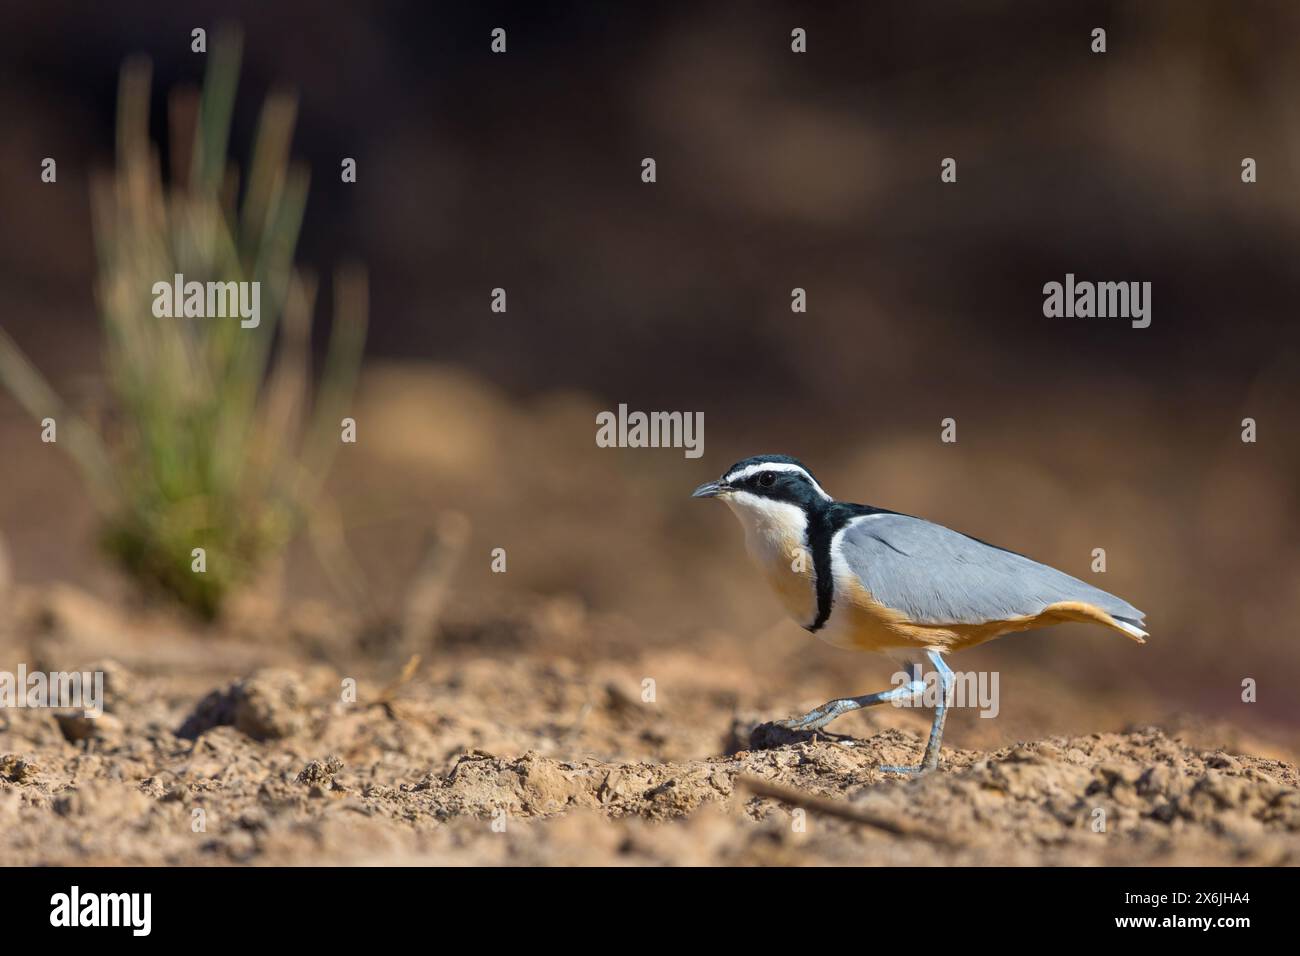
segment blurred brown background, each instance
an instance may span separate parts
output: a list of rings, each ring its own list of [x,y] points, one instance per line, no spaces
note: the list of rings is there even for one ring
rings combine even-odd
[[[358,405],[359,443],[342,454],[330,485],[351,542],[379,599],[395,599],[439,513],[460,510],[473,528],[453,600],[465,615],[526,594],[560,600],[590,623],[568,655],[619,656],[653,644],[691,652],[734,643],[774,669],[767,688],[779,697],[783,668],[824,669],[837,693],[877,688],[890,668],[822,646],[787,621],[747,567],[735,521],[688,492],[741,456],[776,450],[803,458],[833,494],[927,517],[1090,578],[1091,549],[1105,547],[1110,570],[1096,581],[1146,610],[1153,638],[1145,649],[1081,626],[1010,638],[963,657],[959,666],[1002,668],[1008,692],[1017,669],[1048,671],[1079,696],[1116,694],[1243,721],[1300,722],[1296,641],[1300,604],[1296,329],[1300,151],[1300,8],[1288,3],[979,3],[550,5],[225,3],[185,5],[48,3],[8,9],[0,46],[0,293],[4,326],[80,408],[101,397],[87,182],[89,170],[111,163],[117,69],[129,53],[153,58],[156,135],[165,135],[163,91],[203,75],[188,31],[232,20],[244,28],[245,56],[232,153],[246,158],[257,106],[268,87],[291,86],[302,96],[294,152],[314,170],[300,259],[323,272],[352,256],[371,268],[371,331]],[[0,395],[0,522],[19,582],[66,580],[108,595],[122,587],[93,545],[94,517],[69,464],[7,396]],[[1151,281],[1154,321],[1142,331],[1121,320],[1043,318],[1041,287],[1070,271],[1081,279]],[[596,448],[594,414],[623,402],[632,408],[705,412],[705,454]],[[309,547],[296,545],[287,567],[293,595],[331,597]],[[1241,678],[1260,681],[1260,703],[1240,706]],[[507,28],[509,55],[490,54],[488,32]],[[341,157],[358,159],[359,183],[338,182]],[[58,159],[58,185],[39,183],[42,157]],[[940,184],[939,161],[957,158],[959,183]],[[491,548],[507,548],[509,573],[490,574]],[[808,289],[808,314],[790,313],[790,289]],[[792,27],[808,30],[808,55],[790,53]],[[488,311],[494,286],[508,289],[508,314]],[[940,444],[940,419],[956,418],[959,442]],[[1094,26],[1107,28],[1109,53],[1088,51]],[[658,160],[658,184],[640,183],[642,157]],[[1258,160],[1259,183],[1241,184],[1240,160]],[[1239,441],[1244,416],[1259,421],[1258,444]]]

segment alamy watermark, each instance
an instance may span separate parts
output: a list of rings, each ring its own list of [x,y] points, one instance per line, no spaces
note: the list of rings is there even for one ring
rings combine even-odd
[[[135,937],[150,936],[152,894],[147,892],[117,893],[83,893],[78,885],[72,885],[68,893],[55,893],[50,899],[51,911],[49,920],[52,927],[129,927]]]
[[[703,456],[704,412],[628,411],[627,404],[619,404],[617,412],[601,411],[596,416],[597,431],[596,442],[598,447],[657,448],[661,447],[684,448],[686,458],[694,459]]]
[[[1114,317],[1131,319],[1132,328],[1148,328],[1151,323],[1151,282],[1104,282],[1076,281],[1073,273],[1067,273],[1064,283],[1052,281],[1043,286],[1043,314],[1047,317],[1062,317],[1101,318]]]
[[[240,318],[241,328],[256,328],[260,323],[260,281],[195,282],[186,282],[182,273],[176,273],[172,282],[160,281],[153,284],[152,291],[154,296],[153,315],[159,318],[195,317],[204,318]]]
[[[1000,680],[999,671],[972,672],[953,671],[946,703],[948,707],[979,709],[981,718],[996,718],[1000,710],[999,696]],[[940,686],[937,672],[929,672],[924,679],[918,679],[906,671],[900,671],[891,676],[893,686],[921,685],[913,695],[903,695],[894,699],[893,704],[898,707],[915,707],[936,708],[940,699]]]
[[[104,672],[100,671],[91,672],[41,671],[28,672],[25,664],[20,664],[16,672],[0,671],[0,708],[32,708],[81,709],[86,718],[99,718],[103,713]]]

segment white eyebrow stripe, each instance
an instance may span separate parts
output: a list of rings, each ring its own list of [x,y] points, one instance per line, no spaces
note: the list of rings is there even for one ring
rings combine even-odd
[[[822,498],[828,501],[834,500],[820,486],[805,469],[795,464],[784,462],[761,462],[744,467],[723,477],[723,481],[728,482],[739,481],[763,471],[785,471],[798,473],[805,478]]]

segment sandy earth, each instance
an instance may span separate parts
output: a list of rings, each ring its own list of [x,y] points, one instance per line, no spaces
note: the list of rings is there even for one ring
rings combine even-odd
[[[93,662],[107,674],[107,713],[94,723],[70,714],[24,709],[0,711],[0,861],[10,864],[544,863],[553,864],[1171,864],[1300,862],[1300,776],[1294,763],[1243,751],[1268,749],[1224,726],[1131,727],[1124,732],[1063,735],[976,750],[947,746],[940,772],[915,778],[880,769],[917,760],[927,715],[876,711],[843,718],[829,735],[792,735],[761,722],[778,705],[735,675],[736,666],[675,652],[650,660],[575,662],[568,656],[543,657],[503,646],[490,658],[454,644],[386,679],[358,677],[355,702],[342,699],[346,676],[300,622],[281,647],[187,634],[157,623],[135,622],[131,640],[119,633],[124,623],[83,594],[63,589],[24,597],[7,627],[24,629],[34,660],[92,654],[111,639],[119,654]],[[656,702],[641,699],[646,672],[657,673]],[[784,699],[816,700],[811,684]]]

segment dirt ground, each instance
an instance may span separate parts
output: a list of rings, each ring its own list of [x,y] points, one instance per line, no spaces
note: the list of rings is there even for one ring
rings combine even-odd
[[[573,651],[540,655],[520,645],[522,622],[532,615],[552,647],[590,639],[601,622],[567,617],[545,602],[498,624],[487,655],[481,632],[467,645],[449,624],[443,644],[405,666],[352,675],[331,661],[335,625],[325,608],[302,606],[286,617],[280,645],[189,632],[172,619],[124,613],[70,587],[16,590],[5,625],[11,642],[26,634],[30,660],[82,660],[106,673],[107,713],[94,722],[50,710],[12,709],[0,714],[0,861],[9,864],[1139,864],[1295,864],[1300,861],[1300,775],[1285,746],[1234,729],[1177,718],[1104,732],[1007,739],[1008,726],[955,713],[940,772],[918,777],[882,771],[881,767],[916,762],[929,713],[885,709],[845,716],[824,735],[793,735],[762,724],[830,694],[825,676],[795,673],[773,681],[735,649],[655,651],[625,659],[584,661]],[[1098,718],[1045,677],[1016,673],[1017,688],[1044,684],[1034,705],[1016,707],[1010,724],[1086,724]],[[356,700],[344,700],[349,678],[356,681]]]

